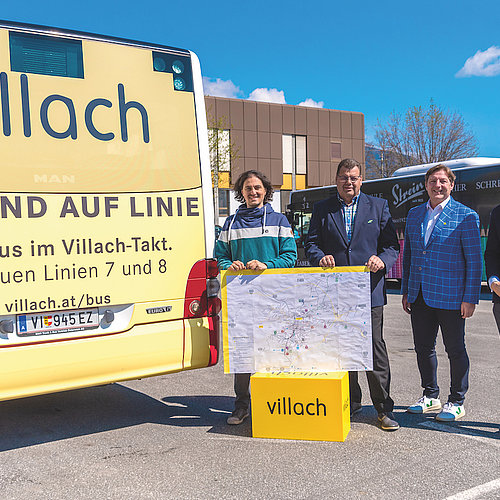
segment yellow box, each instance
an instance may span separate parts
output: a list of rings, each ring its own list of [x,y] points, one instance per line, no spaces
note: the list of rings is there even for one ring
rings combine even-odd
[[[350,428],[348,372],[294,372],[256,373],[251,378],[252,437],[330,441],[345,441]]]

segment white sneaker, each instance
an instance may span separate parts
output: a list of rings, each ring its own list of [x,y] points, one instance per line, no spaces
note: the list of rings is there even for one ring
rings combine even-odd
[[[450,422],[455,421],[461,418],[465,415],[464,405],[460,405],[449,402],[447,402],[443,407],[442,411],[435,417],[437,421]]]
[[[419,414],[441,409],[441,403],[439,399],[435,398],[430,398],[423,396],[413,405],[412,405],[407,408],[407,412],[412,413]]]

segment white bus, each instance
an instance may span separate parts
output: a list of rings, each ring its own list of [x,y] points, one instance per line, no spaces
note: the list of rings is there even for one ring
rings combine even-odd
[[[424,184],[425,173],[432,165],[443,164],[452,169],[456,176],[455,186],[452,195],[456,200],[472,208],[479,214],[481,226],[481,244],[484,252],[487,238],[490,213],[493,207],[500,203],[500,158],[465,158],[421,165],[404,167],[395,171],[392,177],[363,181],[361,190],[369,195],[385,198],[388,202],[392,217],[395,224],[401,246],[401,251],[397,261],[388,273],[386,277],[400,279],[402,275],[402,254],[407,213],[411,208],[428,200]],[[309,265],[303,247],[308,231],[314,203],[332,196],[336,193],[336,185],[293,191],[290,195],[289,215],[298,245],[298,265]],[[483,280],[486,279],[483,269]]]

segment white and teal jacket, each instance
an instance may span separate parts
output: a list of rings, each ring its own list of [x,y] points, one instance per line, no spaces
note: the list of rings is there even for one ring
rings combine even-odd
[[[283,214],[275,212],[269,203],[260,208],[247,208],[245,204],[241,204],[235,214],[227,218],[215,246],[215,256],[218,262],[219,269],[223,270],[228,268],[237,259],[244,264],[255,259],[267,265],[268,268],[289,268],[294,267],[297,257],[297,250],[290,224]]]

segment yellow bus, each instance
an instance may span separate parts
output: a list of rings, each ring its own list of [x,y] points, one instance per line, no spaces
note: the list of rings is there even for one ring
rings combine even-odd
[[[217,266],[213,259],[214,219],[205,111],[200,66],[196,55],[188,50],[76,32],[0,21],[0,226],[0,396],[2,400],[210,366],[218,361],[219,335]]]

